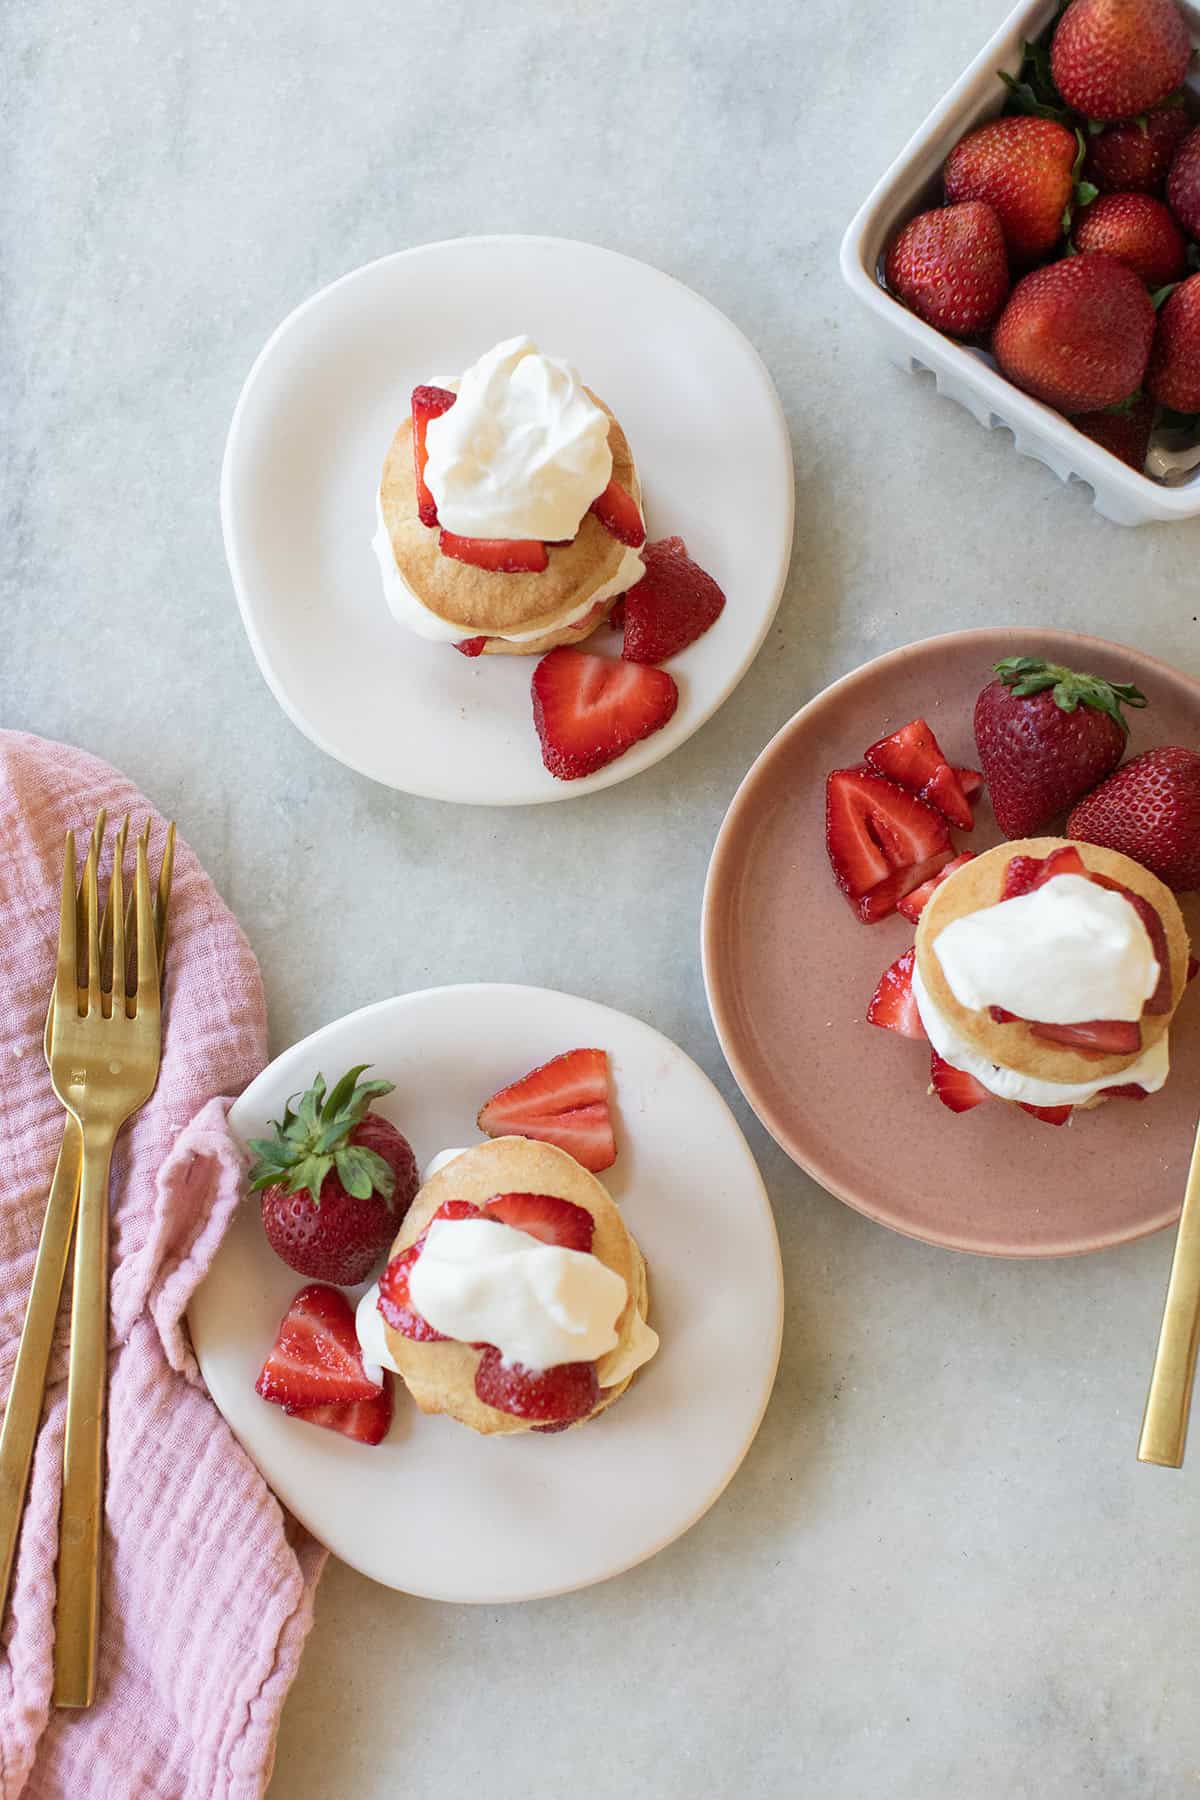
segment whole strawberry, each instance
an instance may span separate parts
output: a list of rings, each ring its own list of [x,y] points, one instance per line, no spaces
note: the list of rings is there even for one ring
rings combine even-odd
[[[1073,0],[1057,25],[1051,48],[1051,74],[1060,94],[1070,107],[1092,120],[1131,119],[1162,101],[1183,84],[1192,52],[1188,28],[1176,0]]]
[[[303,1274],[341,1286],[357,1284],[368,1275],[388,1249],[419,1185],[417,1163],[407,1139],[385,1119],[368,1111],[373,1101],[392,1090],[392,1083],[379,1080],[358,1082],[367,1064],[349,1070],[328,1094],[320,1074],[294,1107],[289,1100],[282,1121],[272,1121],[275,1137],[249,1142],[258,1159],[249,1172],[251,1190],[261,1192],[263,1225],[270,1245],[286,1264]]]
[[[1161,201],[1145,193],[1105,194],[1077,214],[1073,237],[1078,252],[1103,252],[1125,265],[1153,290],[1179,280],[1185,271],[1187,247],[1183,234],[1168,207]]]
[[[1078,145],[1075,133],[1056,121],[1030,116],[1010,116],[993,120],[962,139],[946,160],[944,175],[946,198],[950,203],[981,201],[990,205],[998,215],[1010,255],[1017,264],[1028,265],[1050,253],[1064,236],[1064,216],[1072,197]]]
[[[996,211],[983,201],[967,201],[918,215],[903,227],[888,250],[885,266],[887,286],[904,304],[937,329],[954,337],[971,338],[988,330],[998,316],[1009,293],[1010,282],[1004,235]]]
[[[1131,684],[1112,683],[1031,657],[1013,657],[995,664],[997,678],[982,690],[975,705],[974,728],[980,762],[1000,830],[1010,839],[1035,835],[1114,769],[1124,753],[1127,731],[1121,706],[1144,707],[1146,698]]]
[[[1163,193],[1171,165],[1182,141],[1191,129],[1190,117],[1181,105],[1169,105],[1152,110],[1139,119],[1115,123],[1091,137],[1084,167],[1084,177],[1104,194],[1138,192],[1157,195]]]
[[[1018,283],[995,329],[992,347],[1003,373],[1019,387],[1066,414],[1095,412],[1125,400],[1141,386],[1155,332],[1155,310],[1145,286],[1131,270],[1107,255],[1092,253],[1069,258],[1034,271]]]
[[[1146,380],[1147,390],[1159,403],[1182,413],[1200,413],[1200,273],[1177,286],[1159,313],[1154,344]]]
[[[1175,890],[1200,889],[1200,755],[1185,747],[1168,746],[1150,750],[1132,759],[1075,807],[1068,821],[1068,836],[1103,846],[1134,858]]]
[[[1177,219],[1192,238],[1200,240],[1200,126],[1186,137],[1178,150],[1170,168],[1167,184],[1167,196],[1168,202]]]
[[[1126,406],[1111,410],[1077,415],[1071,421],[1074,427],[1139,473],[1144,472],[1157,410],[1155,403],[1144,395],[1139,395]]]

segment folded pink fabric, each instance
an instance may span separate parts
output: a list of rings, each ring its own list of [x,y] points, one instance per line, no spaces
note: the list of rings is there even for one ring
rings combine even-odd
[[[55,1557],[65,1402],[66,1305],[60,1319],[7,1621],[0,1639],[0,1798],[197,1800],[259,1796],[269,1779],[279,1716],[311,1620],[313,1592],[326,1554],[287,1518],[203,1390],[182,1318],[241,1196],[242,1161],[224,1122],[227,1102],[266,1061],[265,1008],[257,963],[239,928],[186,844],[179,844],[175,868],[162,1066],[156,1093],[119,1139],[112,1181],[112,1301],[103,1622],[97,1700],[87,1712],[56,1711],[51,1704]],[[54,962],[63,836],[69,826],[85,839],[98,808],[153,821],[151,855],[156,868],[165,826],[130,782],[89,754],[25,734],[0,731],[0,1280],[0,1391],[7,1393],[63,1118],[45,1071],[41,1040]]]

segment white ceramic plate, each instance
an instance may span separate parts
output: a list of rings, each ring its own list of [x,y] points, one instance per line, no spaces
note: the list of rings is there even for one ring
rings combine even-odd
[[[318,1069],[331,1080],[363,1060],[397,1086],[379,1107],[407,1133],[423,1166],[441,1148],[474,1143],[477,1108],[499,1086],[564,1049],[587,1043],[609,1051],[617,1112],[618,1162],[603,1178],[647,1255],[651,1285],[651,1319],[662,1339],[660,1352],[617,1405],[583,1430],[487,1441],[447,1418],[419,1415],[398,1383],[396,1420],[384,1444],[370,1449],[289,1417],[257,1398],[253,1385],[288,1301],[303,1281],[268,1249],[256,1204],[243,1206],[188,1314],[198,1360],[216,1403],[283,1503],[342,1559],[373,1579],[417,1595],[455,1602],[500,1603],[564,1592],[608,1578],[652,1555],[686,1531],[714,1502],[738,1467],[755,1434],[775,1378],[782,1323],[782,1274],[772,1214],[756,1164],[723,1098],[689,1057],[648,1025],[593,1002],[537,988],[495,984],[436,988],[382,1002],[328,1025],[272,1062],[233,1106],[229,1121],[240,1139],[257,1135]]]
[[[762,643],[778,606],[790,555],[794,499],[790,442],[780,403],[765,367],[743,335],[710,304],[659,270],[598,247],[545,237],[463,238],[397,253],[352,272],[303,303],[274,333],[251,370],[233,416],[222,473],[222,518],[227,555],[246,630],[265,679],[291,720],[325,751],[365,775],[412,794],[457,802],[506,805],[565,799],[619,782],[660,761],[698,729],[734,689]],[[639,462],[651,538],[678,533],[724,588],[729,603],[714,629],[670,664],[681,689],[678,711],[664,729],[591,777],[564,784],[545,771],[531,719],[531,657],[464,659],[450,646],[425,643],[394,622],[386,607],[372,546],[375,496],[384,456],[416,383],[459,370],[498,340],[521,331],[574,364],[621,418]],[[590,646],[619,655],[619,637],[602,631]]]

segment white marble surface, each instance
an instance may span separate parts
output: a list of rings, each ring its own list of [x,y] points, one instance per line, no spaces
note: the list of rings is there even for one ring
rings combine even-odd
[[[956,1258],[890,1236],[825,1196],[771,1146],[735,1095],[708,1023],[696,957],[706,854],[735,783],[766,738],[817,688],[870,655],[920,635],[969,624],[1046,623],[1126,637],[1200,675],[1199,524],[1124,533],[920,384],[891,370],[843,299],[834,260],[841,229],[871,182],[1000,18],[1003,0],[635,4],[633,0],[446,0],[435,6],[165,0],[126,8],[13,0],[0,12],[3,498],[2,722],[83,743],[120,766],[177,816],[250,933],[264,969],[276,1045],[379,995],[457,978],[511,978],[567,987],[642,1014],[683,1043],[734,1099],[774,1196],[790,1292],[785,1354],[776,1397],[745,1469],[711,1516],[664,1556],[600,1590],[503,1612],[408,1601],[331,1566],[302,1672],[285,1714],[271,1800],[483,1795],[489,1800],[679,1800],[809,1794],[824,1800],[1177,1800],[1200,1785],[1200,1713],[1195,1694],[1199,1448],[1184,1475],[1139,1468],[1133,1450],[1170,1248],[1167,1237],[1087,1261],[1022,1267]],[[508,228],[587,237],[654,262],[706,293],[750,335],[773,370],[792,424],[798,479],[797,555],[777,629],[733,701],[668,764],[595,798],[517,814],[451,809],[382,791],[326,760],[286,722],[261,683],[239,625],[222,556],[215,495],[224,430],[243,375],[270,328],[306,293],[368,257],[434,237]]]

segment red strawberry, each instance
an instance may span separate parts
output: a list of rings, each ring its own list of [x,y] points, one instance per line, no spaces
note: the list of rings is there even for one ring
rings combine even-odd
[[[918,215],[900,230],[887,252],[885,272],[888,288],[910,309],[941,332],[967,339],[985,333],[999,315],[1010,289],[1006,244],[998,213],[983,200],[970,200]]]
[[[541,1371],[530,1370],[519,1364],[505,1364],[498,1349],[490,1346],[484,1349],[475,1374],[475,1390],[480,1401],[520,1418],[565,1424],[586,1416],[598,1403],[600,1395],[595,1362],[583,1362],[560,1364]]]
[[[1130,856],[1176,890],[1200,889],[1200,755],[1187,747],[1167,746],[1146,751],[1120,768],[1074,808],[1067,825],[1072,837],[1098,844]]]
[[[862,917],[873,923],[893,908],[898,900],[937,871],[953,854],[945,821],[936,811],[895,783],[865,769],[841,769],[828,775],[826,795],[826,844],[835,879]],[[874,894],[876,903],[864,910],[863,903]]]
[[[557,1056],[494,1094],[482,1107],[477,1119],[478,1128],[490,1137],[517,1135],[551,1143],[567,1151],[584,1167],[596,1174],[612,1165],[618,1155],[609,1110],[607,1053],[598,1049],[575,1049]]]
[[[393,1378],[390,1371],[383,1370],[383,1384],[371,1398],[344,1405],[329,1405],[295,1409],[292,1415],[309,1423],[337,1431],[355,1441],[374,1446],[381,1442],[390,1428],[394,1410]]]
[[[1138,1083],[1126,1083],[1103,1088],[1101,1092],[1105,1098],[1122,1097],[1137,1100],[1143,1100],[1149,1097],[1149,1092]]]
[[[1064,216],[1071,200],[1078,147],[1075,133],[1056,121],[1029,116],[994,119],[962,139],[948,157],[944,172],[946,199],[952,203],[979,201],[989,204],[998,215],[1010,255],[1019,265],[1035,262],[1053,250],[1064,234]]]
[[[1144,471],[1157,409],[1155,403],[1142,394],[1126,406],[1115,410],[1074,415],[1071,422],[1074,427],[1139,473]]]
[[[1181,106],[1169,106],[1149,111],[1145,117],[1115,124],[1091,138],[1084,168],[1084,177],[1103,193],[1162,193],[1176,150],[1191,128],[1189,116]]]
[[[592,503],[589,509],[609,533],[620,542],[632,548],[638,548],[645,542],[646,532],[640,509],[632,497],[614,477],[602,493]]]
[[[1185,281],[1172,293],[1159,313],[1153,350],[1146,381],[1149,393],[1161,404],[1181,413],[1200,413],[1200,273]]]
[[[1006,866],[1001,900],[1008,900],[1031,892],[1056,876],[1070,873],[1085,876],[1088,872],[1078,851],[1069,844],[1043,858],[1020,855],[1012,857]]]
[[[475,636],[457,643],[453,646],[459,653],[469,658],[476,658],[482,654],[488,641],[487,636]]]
[[[1147,290],[1133,271],[1109,256],[1094,253],[1068,258],[1037,270],[1018,282],[994,332],[993,349],[1003,373],[1017,386],[1068,415],[1098,411],[1127,399],[1142,383],[1154,336],[1155,311]]]
[[[413,390],[411,400],[413,445],[418,512],[421,523],[427,527],[437,527],[438,520],[435,500],[425,480],[425,471],[427,459],[426,434],[429,421],[442,415],[454,405],[457,397],[453,391],[430,385],[420,385]]]
[[[1141,1030],[1137,1021],[1097,1020],[1067,1024],[1031,1022],[1031,1034],[1044,1040],[1076,1049],[1085,1054],[1106,1055],[1133,1055],[1140,1050],[1142,1043]]]
[[[659,664],[680,652],[705,633],[719,617],[725,605],[725,595],[714,579],[689,558],[681,539],[669,539],[647,545],[644,552],[645,574],[624,596],[624,659],[636,663]]]
[[[922,1039],[926,1036],[912,988],[912,979],[915,949],[911,947],[884,972],[868,1007],[866,1017],[870,1023],[912,1039]]]
[[[1185,269],[1187,248],[1185,238],[1166,204],[1150,195],[1134,193],[1103,195],[1077,214],[1073,238],[1079,253],[1096,252],[1106,254],[1129,267],[1153,290],[1180,279]]]
[[[1192,53],[1188,27],[1175,0],[1073,0],[1057,25],[1051,48],[1051,72],[1057,89],[1069,106],[1091,120],[1130,119],[1163,101],[1184,83]]]
[[[899,901],[896,910],[912,923],[916,923],[936,888],[960,867],[972,860],[974,853],[964,852],[946,864],[930,879],[909,893]]]
[[[665,671],[602,657],[562,645],[541,659],[532,678],[533,715],[546,768],[559,780],[582,779],[625,753],[636,743],[660,730],[674,714],[678,703],[678,688],[672,676]]]
[[[428,1226],[414,1243],[391,1258],[380,1279],[378,1309],[388,1324],[403,1335],[418,1341],[445,1341],[444,1335],[438,1331],[412,1306],[409,1290],[409,1279],[412,1268],[421,1255],[428,1232]],[[442,1204],[432,1216],[436,1219],[461,1219],[479,1216],[479,1209],[470,1203],[459,1200],[452,1200]]]
[[[1021,838],[1035,834],[1115,768],[1124,752],[1127,730],[1120,706],[1145,706],[1145,697],[1131,684],[1111,683],[1033,658],[1015,656],[995,665],[999,678],[986,685],[977,699],[974,717],[975,738],[998,825],[1007,838]]]
[[[1065,1124],[1074,1109],[1071,1105],[1041,1107],[1018,1101],[1021,1110],[1053,1126],[1061,1126]]]
[[[983,789],[985,783],[981,772],[973,769],[959,768],[954,770],[964,794],[968,802],[973,801]]]
[[[366,1376],[350,1301],[338,1289],[313,1283],[297,1292],[280,1324],[278,1335],[255,1384],[259,1396],[289,1412],[326,1405],[346,1405],[379,1397],[379,1388]]]
[[[594,1219],[586,1209],[559,1197],[533,1193],[511,1193],[494,1197],[485,1203],[484,1214],[551,1245],[587,1253],[593,1249]]]
[[[924,719],[916,719],[889,736],[871,745],[863,755],[868,767],[917,793],[952,823],[969,832],[973,826],[973,815],[956,772],[946,761],[934,733]]]
[[[1167,184],[1167,196],[1168,202],[1177,219],[1192,238],[1200,240],[1200,125],[1184,139],[1170,167]]]
[[[548,564],[548,554],[545,544],[538,540],[487,539],[464,536],[442,530],[439,541],[440,552],[449,558],[494,572],[509,573],[543,572]]]
[[[897,911],[906,896],[925,885],[947,864],[952,855],[952,848],[948,847],[932,857],[916,864],[899,868],[873,887],[864,895],[852,901],[853,909],[864,923],[875,923]]]
[[[934,1091],[941,1102],[953,1112],[959,1113],[971,1110],[991,1097],[986,1089],[970,1074],[956,1069],[942,1059],[936,1051],[931,1051],[931,1080]]]
[[[407,1139],[389,1122],[368,1110],[373,1100],[393,1090],[391,1082],[358,1080],[367,1064],[348,1071],[328,1095],[320,1074],[294,1108],[290,1100],[281,1122],[272,1121],[275,1137],[249,1142],[258,1159],[249,1172],[250,1190],[262,1192],[262,1219],[269,1243],[282,1260],[302,1274],[345,1286],[364,1280],[390,1244],[419,1185],[417,1163]]]
[[[608,624],[612,630],[624,631],[625,619],[625,595],[617,597],[608,615]]]

